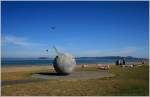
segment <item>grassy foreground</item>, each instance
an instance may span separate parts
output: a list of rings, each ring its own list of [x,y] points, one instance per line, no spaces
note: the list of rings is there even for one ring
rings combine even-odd
[[[21,95],[32,96],[48,96],[53,95],[57,96],[61,95],[65,96],[69,96],[73,95],[78,96],[102,96],[106,95],[109,96],[122,95],[126,96],[127,95],[132,96],[149,95],[149,68],[147,64],[143,66],[131,68],[123,68],[115,66],[111,66],[111,68],[107,71],[116,75],[115,77],[109,78],[87,79],[79,80],[64,80],[66,79],[60,80],[47,80],[40,82],[33,82],[24,84],[20,84],[6,85],[2,87],[1,92],[2,90],[1,95],[3,96],[7,96],[14,95],[14,96],[18,95],[23,96]],[[2,72],[2,81],[19,80],[38,80],[36,79],[31,77],[31,74],[38,72],[48,72],[52,71],[53,73],[53,69],[45,69],[41,70],[37,70],[33,71],[34,70],[29,71],[11,72]],[[92,71],[90,72],[100,70],[96,68],[98,67],[93,67],[79,68],[80,67],[76,68],[76,71]]]

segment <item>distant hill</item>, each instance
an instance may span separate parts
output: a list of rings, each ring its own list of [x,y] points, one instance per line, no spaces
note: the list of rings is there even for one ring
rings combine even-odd
[[[144,60],[149,60],[145,58],[138,58],[130,56],[122,57],[124,56],[105,56],[103,57],[76,57],[76,59],[117,59],[115,60],[120,59],[132,59],[139,60],[137,59]]]

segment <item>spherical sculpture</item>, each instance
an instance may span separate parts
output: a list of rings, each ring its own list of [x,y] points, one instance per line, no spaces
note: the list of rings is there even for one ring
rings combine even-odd
[[[57,55],[54,60],[53,63],[54,68],[57,73],[62,74],[70,74],[73,70],[76,64],[75,60],[73,56],[67,53],[61,53]]]

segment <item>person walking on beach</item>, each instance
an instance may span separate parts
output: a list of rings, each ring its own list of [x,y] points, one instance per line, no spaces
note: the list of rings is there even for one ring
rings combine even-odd
[[[120,58],[118,61],[119,65],[122,65]]]
[[[117,59],[116,64],[117,65],[119,65],[119,61]]]
[[[142,64],[144,64],[144,61],[142,61]]]
[[[123,65],[125,65],[125,60],[123,58]]]

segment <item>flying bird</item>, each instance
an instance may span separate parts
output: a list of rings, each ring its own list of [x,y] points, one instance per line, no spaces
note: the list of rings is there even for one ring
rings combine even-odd
[[[45,51],[48,52],[48,49]]]
[[[56,30],[54,29],[57,27],[53,26],[51,28],[52,30]]]

